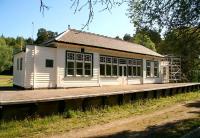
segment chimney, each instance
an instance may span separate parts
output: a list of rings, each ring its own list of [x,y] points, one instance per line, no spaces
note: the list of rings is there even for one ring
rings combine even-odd
[[[68,26],[68,30],[72,29],[71,28],[69,24]]]

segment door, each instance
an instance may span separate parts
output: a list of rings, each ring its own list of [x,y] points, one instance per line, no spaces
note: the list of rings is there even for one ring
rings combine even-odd
[[[119,65],[119,75],[121,82],[122,85],[127,85],[127,66],[125,65]]]

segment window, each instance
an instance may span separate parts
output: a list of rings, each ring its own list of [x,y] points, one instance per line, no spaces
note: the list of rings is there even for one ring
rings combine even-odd
[[[112,65],[112,76],[117,76],[118,75],[117,72],[117,67],[118,69],[117,65]]]
[[[83,75],[83,62],[76,62],[76,75]]]
[[[92,73],[91,69],[92,67],[91,63],[85,63],[85,68],[84,66],[85,70],[85,75],[91,75],[91,71]]]
[[[119,60],[119,64],[126,64],[126,59],[120,58]]]
[[[76,53],[76,75],[81,76],[83,75],[83,65],[84,61],[83,58],[83,54],[81,53]]]
[[[132,67],[133,60],[132,59],[128,59],[128,76],[132,77],[133,75],[133,65]]]
[[[92,74],[92,54],[85,53],[73,52],[68,52],[67,50],[66,55],[66,75],[71,76],[91,76]]]
[[[106,74],[106,69],[105,71],[106,65],[106,57],[102,56],[100,56],[100,75],[105,76]]]
[[[117,76],[118,74],[118,61],[116,57],[113,57],[112,60],[112,76]]]
[[[75,65],[73,61],[68,61],[67,64],[67,74],[70,75],[75,75],[75,70],[74,72],[75,66]]]
[[[133,59],[133,63],[132,61],[133,65],[133,76],[137,77],[141,77],[142,75],[142,66],[143,68],[142,60],[140,59]]]
[[[122,58],[112,57],[104,56],[100,56],[100,75],[103,76],[122,76],[122,75],[130,77],[137,76],[142,76],[142,65],[143,67],[142,60],[140,59],[130,59]],[[123,67],[120,66],[124,66],[124,70]],[[124,71],[124,73],[123,72],[121,71]]]
[[[23,67],[23,58],[17,58],[17,70],[18,70],[22,71]]]
[[[67,66],[66,74],[70,76],[76,75],[75,74],[75,53],[69,52],[67,52],[67,62],[66,66]]]
[[[100,75],[105,76],[105,64],[100,64]]]
[[[100,75],[103,76],[117,76],[118,74],[118,59],[116,57],[100,56]]]
[[[92,55],[90,54],[84,54],[84,75],[87,76],[91,76],[92,74]]]
[[[53,68],[53,60],[51,59],[46,59],[46,67],[49,68]]]
[[[135,59],[133,59],[133,76],[137,76],[137,60]]]
[[[142,65],[143,67],[142,61],[143,60],[139,59],[137,61],[137,71],[136,76],[142,76]]]
[[[151,77],[151,62],[150,61],[146,61],[146,75],[147,77]]]
[[[107,76],[111,76],[111,72],[112,62],[112,58],[110,57],[106,57],[106,74]]]
[[[19,58],[17,58],[17,70],[19,70]]]
[[[158,68],[158,61],[155,61],[154,64],[154,77],[159,77]]]
[[[107,76],[111,76],[111,65],[110,64],[106,64],[106,74]]]
[[[128,76],[132,76],[132,72],[133,68],[132,66],[128,66]]]
[[[20,58],[20,70],[22,70],[23,62],[23,58]]]

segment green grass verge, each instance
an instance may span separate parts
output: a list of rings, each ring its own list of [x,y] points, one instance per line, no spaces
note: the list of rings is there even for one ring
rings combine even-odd
[[[79,111],[69,111],[61,115],[53,115],[48,117],[42,118],[30,119],[26,119],[22,121],[17,121],[15,120],[7,122],[1,121],[0,124],[0,137],[4,138],[13,137],[42,137],[50,135],[55,134],[63,133],[76,128],[81,128],[97,124],[104,124],[117,119],[121,118],[130,117],[135,115],[144,114],[148,112],[153,112],[156,110],[171,106],[173,106],[173,104],[187,102],[185,101],[195,100],[200,98],[200,91],[196,92],[192,92],[175,95],[175,96],[156,99],[143,100],[139,100],[133,103],[123,104],[125,105],[117,106],[107,107],[103,109],[92,109],[88,111],[83,112]]]
[[[13,77],[14,76],[4,75],[0,75],[0,87],[9,87],[13,85],[12,81]]]

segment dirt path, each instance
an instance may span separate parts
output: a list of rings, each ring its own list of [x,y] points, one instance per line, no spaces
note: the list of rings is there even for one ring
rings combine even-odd
[[[177,104],[162,110],[147,114],[143,115],[140,115],[128,118],[115,121],[112,122],[107,124],[101,125],[92,126],[88,128],[79,129],[77,130],[73,130],[67,133],[61,135],[53,136],[51,136],[55,138],[66,137],[103,137],[101,138],[108,137],[140,137],[151,136],[151,134],[156,132],[160,130],[165,131],[163,128],[172,127],[178,123],[184,123],[180,121],[183,121],[194,118],[198,118],[200,113],[200,101],[193,101],[195,102],[191,102],[183,104]]]

